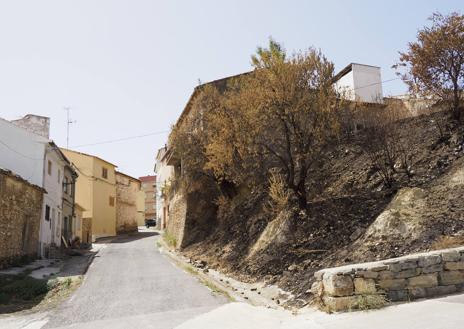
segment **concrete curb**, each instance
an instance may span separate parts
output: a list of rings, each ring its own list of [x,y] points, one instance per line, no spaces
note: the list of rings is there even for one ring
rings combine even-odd
[[[157,241],[160,253],[165,254],[176,263],[177,266],[185,268],[189,268],[188,272],[193,271],[202,283],[208,286],[209,283],[218,288],[219,292],[224,294],[227,297],[233,301],[240,302],[244,302],[254,306],[260,306],[280,310],[288,310],[281,306],[278,298],[268,298],[258,292],[254,285],[241,282],[231,278],[229,278],[220,272],[210,269],[206,273],[201,269],[196,267],[190,263],[188,259],[169,247],[164,240],[161,233],[160,237]],[[215,273],[220,275],[220,279],[218,279],[209,273]]]

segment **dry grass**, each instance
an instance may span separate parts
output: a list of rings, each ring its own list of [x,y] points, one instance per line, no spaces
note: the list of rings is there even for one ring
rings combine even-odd
[[[272,172],[269,181],[269,195],[271,199],[270,206],[271,210],[277,213],[284,209],[288,202],[290,197],[290,193],[286,185],[283,177],[279,174]]]
[[[357,302],[356,308],[363,311],[366,310],[379,309],[388,305],[390,303],[384,295],[360,295]]]
[[[177,246],[177,239],[172,235],[166,232],[163,234],[163,238],[167,245],[173,248],[176,248]]]
[[[441,236],[432,244],[431,249],[433,250],[437,250],[450,248],[464,246],[464,236]]]

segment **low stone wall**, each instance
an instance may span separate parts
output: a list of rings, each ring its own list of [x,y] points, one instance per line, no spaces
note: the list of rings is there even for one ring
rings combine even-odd
[[[376,301],[381,300],[394,302],[399,301],[408,301],[420,298],[426,298],[455,293],[464,290],[464,247],[461,247],[412,255],[370,263],[356,264],[340,267],[321,270],[314,274],[316,279],[311,289],[313,294],[318,298],[321,308],[330,311],[343,311],[360,308],[368,308],[370,300],[380,305]]]

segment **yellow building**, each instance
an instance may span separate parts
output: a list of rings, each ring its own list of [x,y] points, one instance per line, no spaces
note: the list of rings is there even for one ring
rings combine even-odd
[[[141,189],[141,183],[139,180],[121,172],[116,171],[116,190],[117,194],[116,201],[116,230],[117,234],[133,232],[137,232],[137,196]]]
[[[141,190],[137,192],[137,198],[136,202],[137,212],[137,225],[140,226],[145,226],[145,192]]]
[[[79,238],[80,242],[85,244],[89,244],[92,240],[91,219],[89,218],[83,218],[83,213],[86,210],[77,203],[76,202],[74,210],[75,216],[73,222],[73,238]]]
[[[83,153],[65,149],[61,150],[77,170],[79,176],[76,182],[76,190],[75,201],[85,209],[82,214],[83,220],[89,219],[92,224],[92,241],[100,237],[111,236],[116,236],[116,180],[115,173],[116,165],[109,162],[98,157]]]

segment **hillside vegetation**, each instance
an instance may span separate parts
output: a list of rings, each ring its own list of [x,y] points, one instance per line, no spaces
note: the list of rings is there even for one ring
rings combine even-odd
[[[196,242],[183,251],[192,258],[206,261],[208,265],[239,277],[244,280],[266,280],[296,293],[299,298],[308,299],[314,272],[322,268],[358,262],[363,262],[399,256],[413,252],[452,246],[464,241],[464,134],[462,126],[450,120],[446,128],[446,135],[442,136],[435,122],[448,114],[442,112],[403,120],[393,123],[404,133],[399,140],[410,148],[412,176],[408,176],[398,171],[394,176],[395,183],[387,188],[362,146],[363,140],[363,130],[349,139],[344,140],[327,152],[312,185],[317,192],[309,201],[307,214],[302,214],[298,208],[285,209],[277,213],[268,210],[269,196],[265,189],[242,190],[225,205],[219,205],[217,222],[206,239]]]

